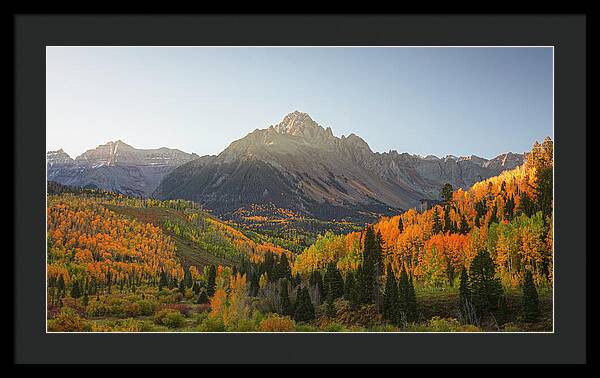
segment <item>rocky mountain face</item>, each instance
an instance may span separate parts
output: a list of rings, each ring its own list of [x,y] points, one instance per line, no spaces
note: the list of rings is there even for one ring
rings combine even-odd
[[[159,199],[182,198],[197,201],[226,217],[239,209],[248,208],[256,204],[272,204],[280,208],[289,209],[301,215],[328,220],[342,219],[368,221],[381,214],[392,213],[417,206],[421,198],[438,199],[441,187],[448,181],[455,188],[467,188],[476,182],[493,176],[522,164],[524,155],[508,153],[489,160],[475,156],[438,158],[434,156],[422,157],[394,151],[383,153],[374,153],[364,140],[355,135],[335,137],[330,128],[321,127],[305,113],[295,112],[285,116],[281,122],[266,129],[257,129],[243,138],[233,142],[217,156],[207,156],[185,163],[166,175],[154,193]]]
[[[92,149],[73,159],[61,149],[57,151],[51,151],[47,153],[47,170],[48,180],[67,185],[88,188],[100,188],[128,195],[147,197],[154,191],[163,177],[178,166],[199,157],[195,154],[189,154],[179,150],[166,148],[152,149],[137,149],[121,141],[104,144]]]

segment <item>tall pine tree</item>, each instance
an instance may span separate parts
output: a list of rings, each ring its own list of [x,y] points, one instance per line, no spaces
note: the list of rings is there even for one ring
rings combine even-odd
[[[312,304],[308,290],[309,289],[305,287],[300,289],[300,293],[298,295],[297,302],[295,308],[294,319],[298,322],[306,322],[311,320],[315,318],[315,313],[313,304]]]
[[[207,288],[206,293],[210,298],[214,295],[216,288],[216,267],[215,265],[211,265],[209,269],[209,271],[207,283]]]
[[[439,216],[438,208],[437,205],[434,209],[433,214],[433,227],[432,232],[435,234],[437,234],[441,232],[442,230],[442,225],[440,221]]]
[[[363,253],[363,262],[357,271],[357,302],[360,304],[373,304],[375,298],[374,293],[376,289],[375,283],[377,264],[377,253],[376,238],[372,227],[368,227],[365,234]]]
[[[523,291],[523,317],[526,322],[534,322],[538,321],[541,315],[539,304],[538,294],[534,283],[532,274],[530,270],[526,270],[524,278]]]
[[[281,314],[284,315],[292,315],[292,311],[291,304],[289,299],[288,286],[288,282],[285,278],[280,281],[281,282],[280,293],[280,298]]]
[[[398,298],[398,289],[396,279],[393,270],[389,264],[387,268],[387,273],[385,289],[383,297],[383,307],[382,312],[383,318],[393,324],[398,324],[400,319],[400,312]]]
[[[503,289],[499,281],[495,276],[495,266],[487,251],[481,250],[472,261],[469,271],[470,285],[472,302],[479,318],[483,316],[494,312],[498,310],[499,301],[503,295]]]
[[[344,283],[341,274],[337,268],[336,263],[332,261],[328,265],[323,280],[324,287],[329,289],[327,295],[331,294],[329,291],[330,289],[334,299],[341,298],[344,294]]]

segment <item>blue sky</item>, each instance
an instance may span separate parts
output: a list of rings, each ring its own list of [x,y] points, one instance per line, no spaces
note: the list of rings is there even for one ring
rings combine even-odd
[[[423,155],[476,155],[489,158],[507,151],[520,152],[528,150],[534,141],[552,135],[553,105],[552,48],[249,48],[161,47],[47,47],[46,89],[47,115],[47,149],[52,150],[62,148],[73,157],[108,141],[120,139],[138,148],[172,147],[202,155],[219,153],[233,141],[258,128],[264,128],[277,123],[287,114],[295,110],[306,112],[320,125],[331,128],[336,136],[354,133],[366,140],[374,151],[382,152],[392,150]]]

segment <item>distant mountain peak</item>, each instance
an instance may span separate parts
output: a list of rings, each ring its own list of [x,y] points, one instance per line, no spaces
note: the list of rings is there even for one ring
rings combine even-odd
[[[284,117],[280,123],[274,126],[274,128],[278,133],[287,134],[298,136],[314,136],[320,132],[325,131],[325,129],[317,124],[307,113],[295,111]]]

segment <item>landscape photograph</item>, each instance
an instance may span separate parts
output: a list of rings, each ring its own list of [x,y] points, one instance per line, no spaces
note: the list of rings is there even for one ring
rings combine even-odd
[[[127,46],[46,46],[46,332],[204,333],[208,332],[477,333],[554,332],[554,253],[554,47],[283,47]]]

